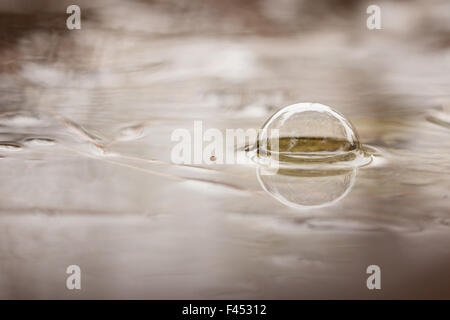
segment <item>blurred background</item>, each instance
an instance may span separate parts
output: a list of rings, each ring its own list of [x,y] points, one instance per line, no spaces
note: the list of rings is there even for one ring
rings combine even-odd
[[[373,299],[450,298],[450,196],[450,2],[445,0],[421,1],[256,0],[246,1],[140,1],[108,0],[88,1],[2,0],[0,4],[0,205],[0,298],[131,299],[231,299],[250,298],[289,299]],[[341,201],[330,207],[300,211],[280,203],[260,186],[254,166],[222,165],[187,167],[170,164],[171,134],[177,128],[193,129],[193,120],[202,120],[205,128],[259,128],[272,113],[288,104],[311,101],[326,104],[343,113],[357,128],[361,142],[379,150],[374,163],[358,171],[352,190]],[[65,288],[66,268],[73,263],[82,267],[82,290],[69,291]],[[382,289],[370,291],[366,286],[366,268],[373,263],[382,267]],[[66,29],[66,8],[73,3],[81,7],[81,30]],[[381,30],[368,30],[366,8],[373,3],[381,8]]]

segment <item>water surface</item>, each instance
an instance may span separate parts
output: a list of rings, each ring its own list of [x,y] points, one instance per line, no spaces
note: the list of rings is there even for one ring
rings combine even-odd
[[[449,5],[447,1],[383,3],[383,31],[369,31],[365,26],[365,3],[349,1],[337,8],[331,0],[321,6],[304,2],[232,1],[227,3],[136,1],[114,1],[79,2],[83,12],[82,29],[70,31],[65,28],[65,7],[54,1],[36,1],[36,6],[6,0],[0,10],[0,298],[184,298],[450,298],[450,210],[450,121],[450,54],[448,20]],[[193,120],[203,120],[205,128],[257,128],[280,107],[302,101],[315,101],[329,105],[346,115],[358,130],[361,142],[376,148],[378,153],[370,165],[358,170],[348,194],[330,206],[300,210],[280,202],[260,186],[255,165],[219,165],[183,166],[170,164],[171,134],[177,128],[193,129]],[[73,263],[82,268],[82,290],[78,293],[65,289],[66,268]],[[366,268],[373,263],[382,269],[382,291],[366,290]],[[341,180],[320,178],[325,187],[316,190],[339,196],[350,180],[344,176]],[[311,199],[303,183],[290,191],[293,199]]]

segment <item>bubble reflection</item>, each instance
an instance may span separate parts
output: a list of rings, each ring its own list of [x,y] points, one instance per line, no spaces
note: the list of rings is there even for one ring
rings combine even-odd
[[[268,171],[268,169],[258,165],[256,172],[258,181],[263,189],[270,195],[283,204],[292,208],[299,209],[321,208],[333,205],[342,199],[349,193],[353,186],[355,181],[358,169],[354,168],[342,170],[297,170],[279,169],[276,173]]]

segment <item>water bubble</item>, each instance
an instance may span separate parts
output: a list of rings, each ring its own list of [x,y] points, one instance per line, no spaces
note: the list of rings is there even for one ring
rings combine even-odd
[[[44,125],[40,116],[36,114],[23,111],[19,112],[8,112],[0,114],[0,125],[14,127],[27,127],[40,126]]]
[[[32,147],[42,147],[53,146],[55,143],[56,142],[52,139],[48,138],[32,137],[33,138],[28,138],[23,141],[24,145]]]
[[[322,104],[316,103],[298,103],[284,108],[278,111],[265,122],[258,136],[255,159],[262,164],[272,164],[276,163],[277,167],[312,169],[349,168],[361,166],[370,163],[371,158],[362,148],[356,131],[352,124],[341,114]]]
[[[116,139],[120,141],[125,141],[136,140],[141,138],[145,136],[146,132],[146,125],[144,124],[138,124],[136,125],[130,126],[122,128],[119,133],[119,137]]]
[[[250,155],[257,163],[257,178],[262,188],[269,194],[282,203],[292,208],[301,209],[317,208],[332,205],[345,197],[350,191],[355,181],[357,173],[359,167],[369,164],[372,160],[372,151],[361,144],[354,126],[344,116],[327,106],[317,103],[298,103],[279,110],[266,121],[259,132],[257,142],[253,149],[249,151]]]
[[[21,145],[14,143],[0,143],[0,151],[12,152],[21,151],[22,149]]]

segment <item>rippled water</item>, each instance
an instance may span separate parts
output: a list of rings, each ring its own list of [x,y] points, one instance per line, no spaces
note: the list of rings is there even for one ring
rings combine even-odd
[[[172,8],[160,2],[127,1],[80,3],[85,16],[81,31],[65,30],[65,11],[52,1],[36,1],[46,5],[31,7],[7,0],[0,8],[1,33],[0,52],[0,216],[0,298],[450,298],[450,252],[450,130],[450,61],[448,1],[435,1],[428,5],[407,1],[397,4],[382,2],[384,30],[369,32],[365,27],[365,5],[350,1],[338,10],[330,0],[324,7],[287,1],[282,5],[267,1],[251,1],[243,8],[237,0],[224,5],[189,1]],[[182,127],[192,131],[194,120],[202,120],[205,128],[259,128],[277,108],[301,101],[315,101],[329,105],[344,113],[358,129],[361,142],[376,152],[372,164],[357,170],[333,175],[267,176],[261,178],[255,165],[175,165],[170,162],[172,130]],[[82,269],[82,291],[73,293],[65,288],[66,266],[77,263]],[[374,292],[366,289],[366,266],[377,263],[382,269],[382,291]],[[302,202],[314,204],[318,201],[333,202],[326,206],[299,208],[288,204]]]

